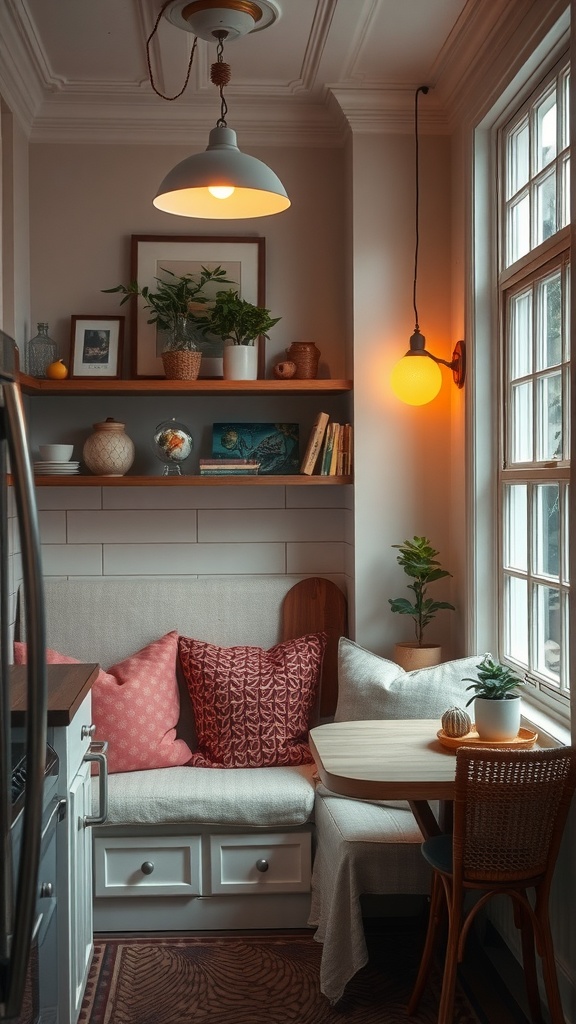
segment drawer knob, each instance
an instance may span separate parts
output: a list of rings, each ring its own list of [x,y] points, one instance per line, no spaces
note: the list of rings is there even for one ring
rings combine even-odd
[[[143,874],[147,875],[151,875],[153,873],[155,866],[153,862],[149,861],[145,861],[141,866],[141,870]]]
[[[51,882],[43,882],[40,886],[40,898],[50,898],[53,896],[54,892],[53,886]]]
[[[263,858],[256,861],[256,868],[259,872],[264,873],[269,870],[269,862]]]
[[[88,725],[90,726],[84,725],[81,728],[81,739],[91,738],[96,732],[96,725],[94,724]]]

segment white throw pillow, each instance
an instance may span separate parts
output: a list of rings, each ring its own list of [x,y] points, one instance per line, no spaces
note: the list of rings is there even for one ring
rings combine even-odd
[[[463,679],[467,676],[477,677],[478,656],[442,663],[433,667],[406,672],[395,663],[371,653],[343,636],[339,641],[338,658],[338,701],[335,716],[335,722],[386,719],[440,719],[445,710],[453,706],[465,707],[471,693],[465,691],[469,683]]]

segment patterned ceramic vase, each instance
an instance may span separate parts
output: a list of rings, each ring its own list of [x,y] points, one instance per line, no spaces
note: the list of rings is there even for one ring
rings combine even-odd
[[[83,447],[83,459],[86,466],[93,474],[101,476],[123,476],[130,468],[134,460],[135,452],[134,443],[125,433],[125,424],[116,421],[110,416],[106,421],[93,425],[94,433],[89,436]]]

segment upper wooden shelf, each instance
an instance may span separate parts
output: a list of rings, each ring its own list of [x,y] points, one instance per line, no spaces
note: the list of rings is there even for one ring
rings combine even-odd
[[[308,486],[312,485],[329,486],[352,484],[353,476],[306,475],[295,474],[291,475],[234,475],[224,476],[178,475],[168,476],[126,475],[122,477],[78,475],[52,476],[35,475],[35,487],[76,487],[80,486],[99,487],[145,487],[234,486],[260,487],[265,486]],[[10,476],[7,481],[11,483]]]
[[[84,396],[103,394],[136,395],[188,394],[193,395],[281,395],[336,394],[352,391],[352,380],[335,379],[230,381],[218,379],[199,379],[192,381],[168,380],[164,378],[126,380],[92,379],[86,380],[68,379],[61,381],[33,378],[21,372],[19,380],[22,391],[27,395]]]

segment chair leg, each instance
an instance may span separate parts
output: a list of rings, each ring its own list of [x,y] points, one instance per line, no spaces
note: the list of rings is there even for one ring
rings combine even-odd
[[[444,890],[442,882],[438,873],[434,871],[433,875],[428,926],[424,947],[417,977],[407,1008],[407,1014],[411,1015],[416,1012],[422,996],[429,972],[433,955],[438,927],[443,916],[444,906]]]
[[[453,1024],[454,1004],[458,959],[458,951],[462,920],[463,900],[463,893],[461,888],[452,886],[450,902],[448,908],[449,918],[448,937],[438,1019],[438,1024]]]
[[[542,969],[547,998],[549,1014],[551,1024],[565,1024],[565,1019],[562,1007],[557,977],[552,935],[549,921],[547,901],[540,901],[538,893],[535,911],[536,917],[539,923],[539,933],[537,937],[537,946],[542,962]]]
[[[536,965],[534,945],[534,931],[532,921],[527,910],[514,899],[514,920],[521,933],[522,951],[522,961],[529,1007],[533,1024],[544,1024],[537,980]],[[527,900],[527,893],[520,894]]]

